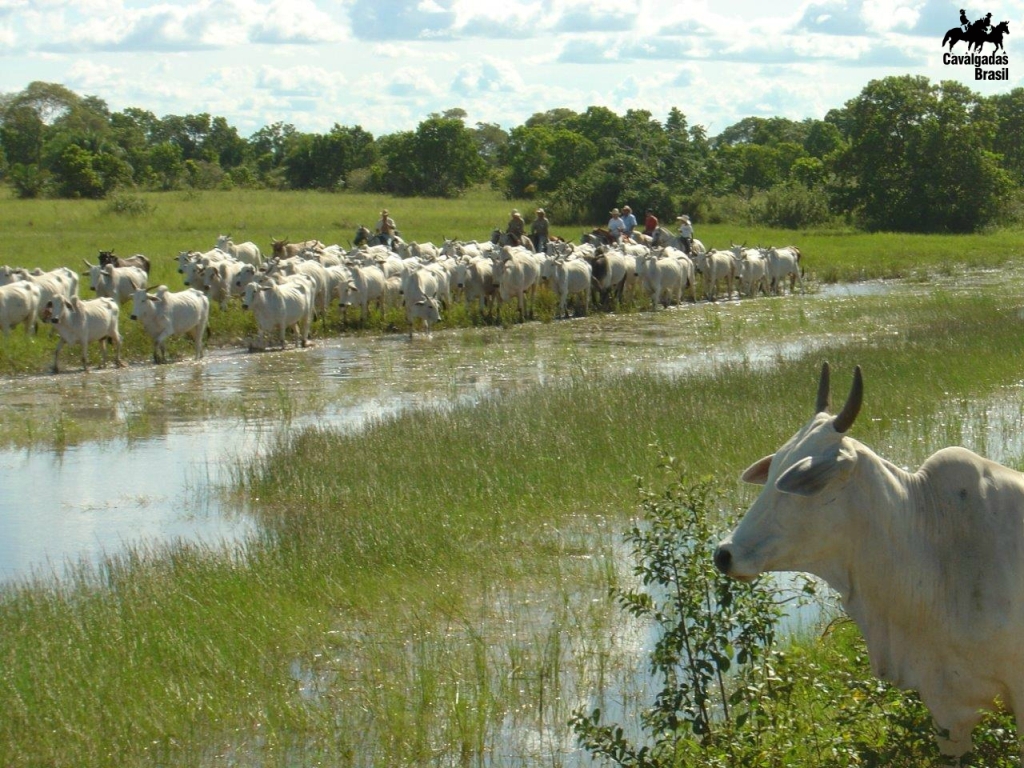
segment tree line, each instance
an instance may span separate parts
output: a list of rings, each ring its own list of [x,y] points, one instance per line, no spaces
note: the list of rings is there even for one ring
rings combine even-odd
[[[0,177],[21,197],[103,198],[129,190],[262,188],[371,191],[398,196],[458,197],[474,185],[489,184],[510,199],[536,199],[557,221],[576,223],[606,220],[610,209],[628,202],[636,212],[652,209],[665,219],[685,210],[698,222],[732,221],[795,228],[839,223],[871,230],[922,232],[965,232],[1017,222],[1024,193],[1024,88],[985,98],[960,83],[907,75],[873,80],[857,96],[818,119],[746,117],[713,137],[674,106],[663,123],[646,110],[629,110],[621,115],[598,105],[579,112],[564,107],[537,113],[510,130],[493,123],[466,124],[467,112],[458,108],[428,115],[415,129],[375,137],[361,127],[336,124],[326,133],[307,133],[279,121],[245,138],[222,117],[200,114],[158,116],[139,107],[112,112],[99,97],[79,95],[59,84],[34,82],[18,93],[0,94]]]

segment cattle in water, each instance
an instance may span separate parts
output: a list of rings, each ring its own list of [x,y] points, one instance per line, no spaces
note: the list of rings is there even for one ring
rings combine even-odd
[[[901,469],[846,434],[861,409],[864,382],[858,365],[848,399],[838,415],[829,415],[829,365],[822,367],[814,415],[782,448],[752,464],[741,479],[765,486],[734,531],[719,544],[714,559],[721,572],[748,581],[767,571],[804,571],[818,576],[838,592],[845,609],[864,634],[873,673],[901,688],[917,691],[934,718],[941,752],[957,761],[972,748],[971,731],[997,699],[1016,713],[1018,733],[1024,733],[1024,484],[1024,475],[960,447],[946,447],[933,454],[913,473]]]

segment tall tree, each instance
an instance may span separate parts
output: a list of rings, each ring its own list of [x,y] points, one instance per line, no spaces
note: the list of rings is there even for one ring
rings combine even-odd
[[[992,123],[986,116],[978,96],[962,85],[949,81],[935,86],[924,77],[907,75],[871,81],[857,98],[848,101],[836,124],[848,126],[848,144],[835,166],[845,184],[847,206],[859,212],[868,228],[904,231],[972,231],[995,219],[1011,183],[990,146]]]

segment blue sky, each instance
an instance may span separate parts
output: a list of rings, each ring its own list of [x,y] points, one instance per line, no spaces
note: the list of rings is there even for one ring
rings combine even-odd
[[[1024,55],[1017,54],[1016,35],[1024,36],[1024,0],[1002,0],[979,7],[943,0],[739,0],[613,3],[602,0],[193,0],[0,0],[0,93],[17,92],[34,80],[62,83],[81,95],[98,95],[114,110],[138,106],[159,116],[207,112],[224,117],[245,137],[278,120],[310,132],[326,132],[333,124],[358,125],[376,135],[412,129],[429,114],[460,106],[468,113],[467,123],[496,123],[507,129],[522,124],[531,114],[560,106],[578,110],[598,104],[621,114],[630,109],[645,109],[662,121],[674,105],[713,135],[746,116],[819,117],[857,95],[870,80],[905,73],[958,81],[983,94],[1005,92],[1024,83]],[[972,20],[991,11],[994,21],[1009,20],[1011,34],[1003,41],[1011,63],[1009,83],[976,83],[973,68],[943,65],[940,43],[945,31],[957,25],[961,6]]]

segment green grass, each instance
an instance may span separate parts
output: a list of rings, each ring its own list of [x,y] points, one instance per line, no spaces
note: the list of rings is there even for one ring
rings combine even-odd
[[[339,765],[480,761],[506,718],[517,716],[555,729],[564,727],[572,700],[562,671],[573,664],[586,692],[627,671],[610,648],[617,617],[591,605],[615,578],[608,542],[636,504],[635,476],[658,483],[658,445],[677,456],[694,475],[712,474],[730,488],[742,467],[775,448],[809,416],[820,358],[833,361],[838,399],[854,362],[865,366],[867,395],[855,435],[898,463],[913,464],[960,432],[947,418],[949,399],[982,398],[1020,381],[1024,339],[1017,326],[1020,298],[1000,287],[990,295],[933,292],[887,308],[877,298],[847,303],[824,318],[789,318],[794,327],[821,322],[853,327],[859,312],[863,333],[784,364],[761,369],[740,361],[683,377],[586,375],[559,386],[528,388],[471,406],[413,412],[376,422],[356,435],[309,428],[286,433],[265,455],[237,467],[235,493],[249,502],[261,523],[261,535],[232,550],[178,545],[111,558],[101,569],[82,567],[70,583],[29,582],[0,590],[0,706],[0,763],[12,766],[51,764],[97,765],[204,764],[230,756],[271,766],[326,761]],[[726,342],[761,308],[753,303],[706,312]],[[540,621],[527,622],[516,601],[535,605]],[[577,636],[595,644],[587,650],[558,645]],[[818,731],[831,727],[813,711]],[[737,507],[751,494],[736,488]],[[890,327],[885,345],[872,337]]]

